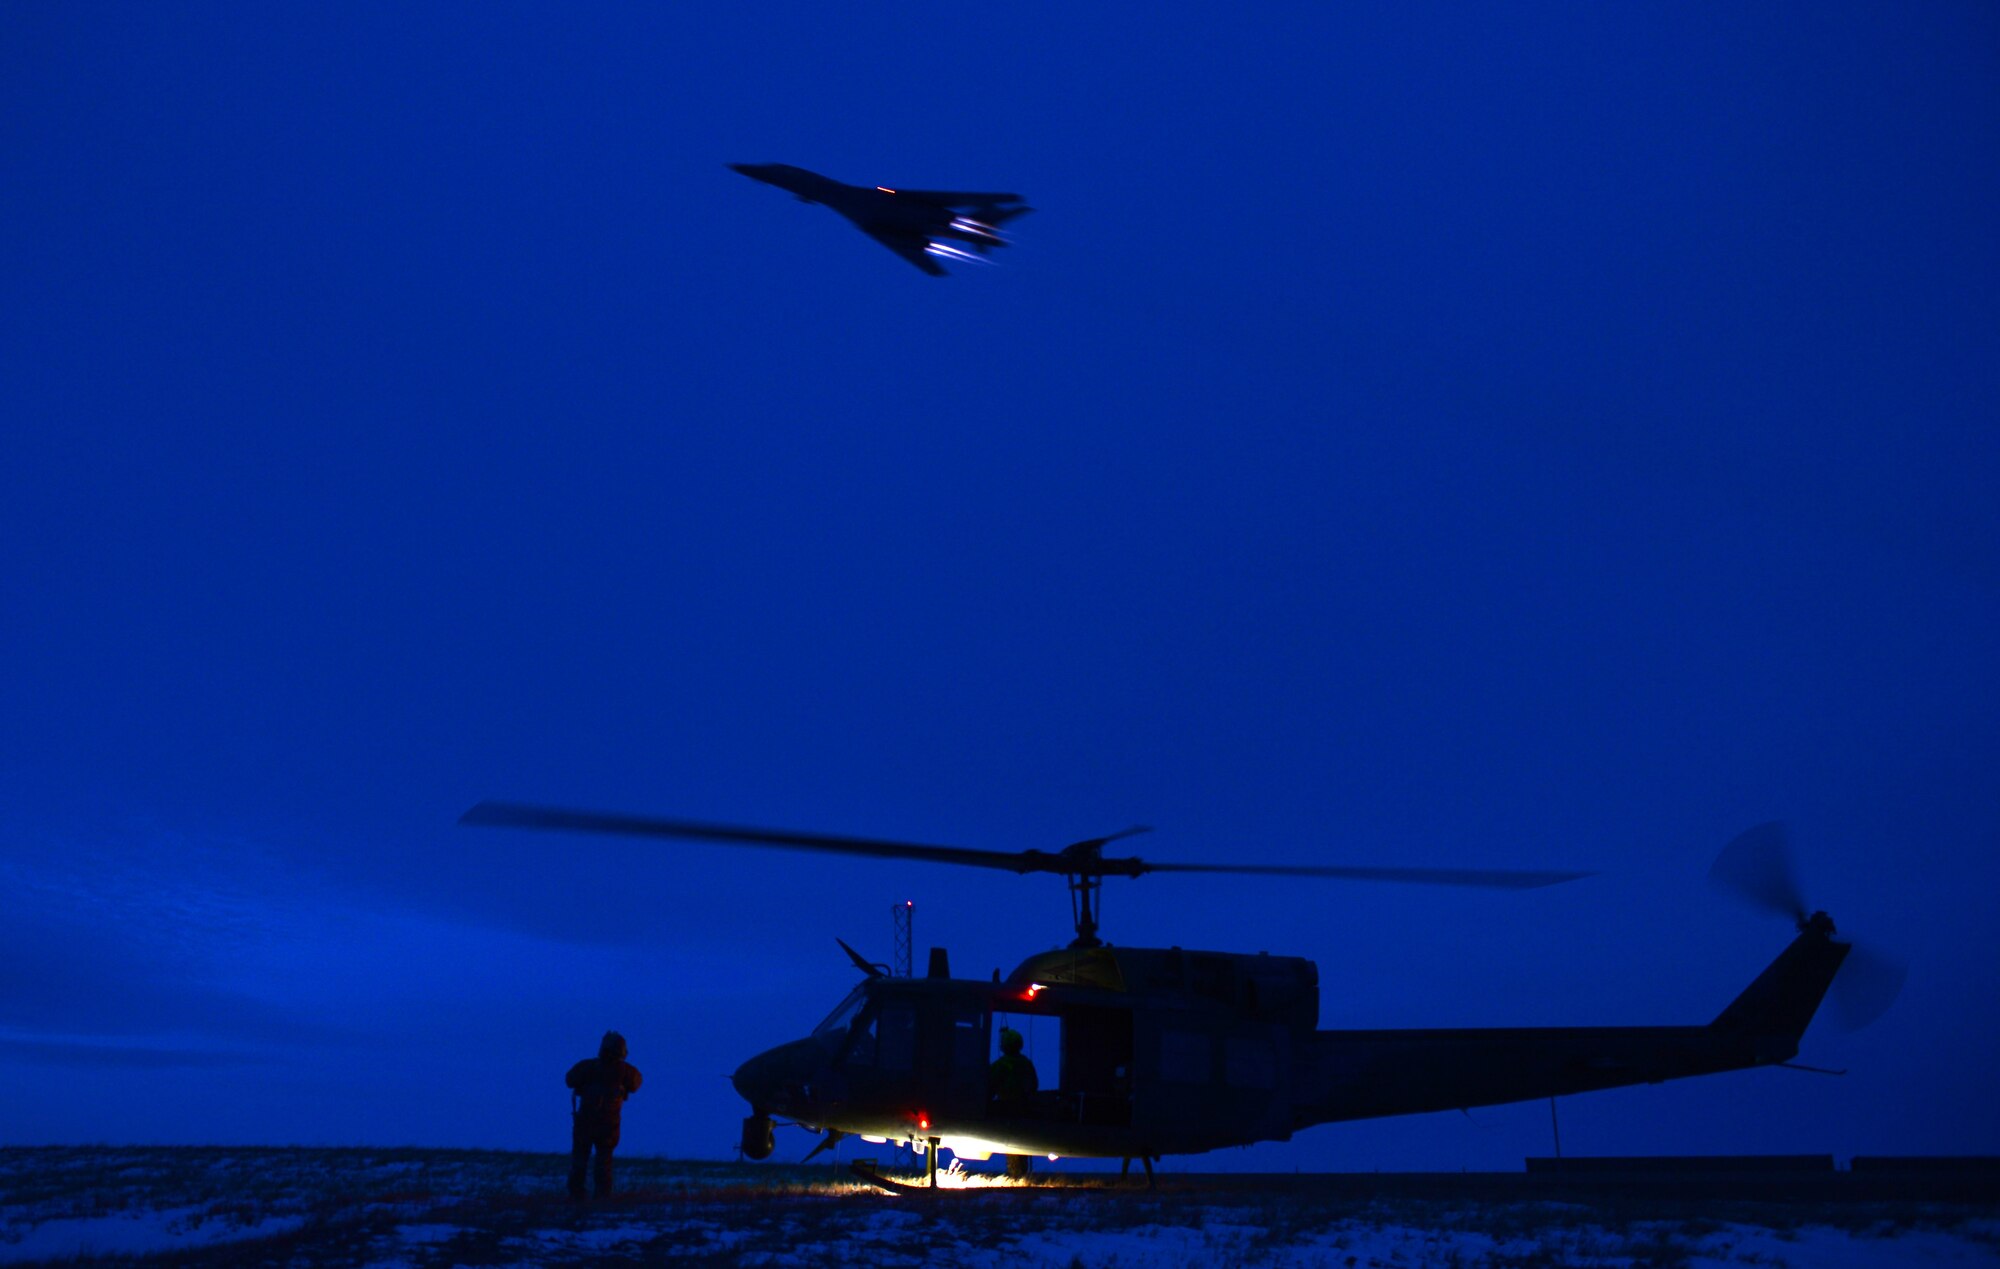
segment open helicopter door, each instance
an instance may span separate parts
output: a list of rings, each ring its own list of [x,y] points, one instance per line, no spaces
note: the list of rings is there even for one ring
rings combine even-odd
[[[1046,1122],[1121,1127],[1132,1123],[1134,1032],[1132,1011],[1125,1007],[1069,1006],[1052,1013],[994,1013],[992,1057],[999,1058],[999,1034],[1004,1027],[1024,1036],[1024,1053],[1035,1066],[1039,1089],[1030,1103],[1018,1113]]]
[[[991,1015],[989,1066],[1002,1056],[1002,1033],[1011,1030],[1023,1037],[1023,1054],[1035,1068],[1036,1091],[1026,1104],[1013,1108],[1005,1108],[989,1101],[988,1117],[1024,1117],[1029,1119],[1054,1121],[1062,1118],[1059,1090],[1063,1076],[1064,1028],[1061,1016],[1045,1013],[1031,1013],[1000,1010]]]

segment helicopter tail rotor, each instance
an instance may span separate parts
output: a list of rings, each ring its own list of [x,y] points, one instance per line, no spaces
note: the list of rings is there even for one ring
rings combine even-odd
[[[1786,825],[1776,821],[1755,826],[1730,841],[1716,857],[1709,874],[1710,882],[1759,909],[1787,917],[1798,925],[1808,920],[1808,910],[1792,864]]]
[[[1832,994],[1836,1024],[1846,1031],[1855,1031],[1872,1023],[1894,1004],[1907,980],[1908,965],[1869,944],[1855,945],[1835,982]]]
[[[1833,934],[1833,921],[1807,904],[1794,866],[1786,826],[1780,821],[1755,826],[1730,841],[1719,853],[1708,875],[1711,883],[1760,910],[1784,916],[1803,932],[1822,926],[1827,935]],[[1907,968],[1900,960],[1869,945],[1843,939],[1849,950],[1833,982],[1830,994],[1835,1024],[1851,1032],[1871,1023],[1893,1004],[1907,978]]]

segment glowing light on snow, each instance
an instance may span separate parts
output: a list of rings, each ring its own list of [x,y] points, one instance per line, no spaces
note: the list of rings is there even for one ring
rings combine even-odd
[[[958,1160],[954,1159],[948,1165],[939,1167],[936,1178],[936,1188],[958,1190],[996,1188],[1014,1188],[1029,1185],[1030,1181],[1011,1178],[1004,1175],[992,1175],[967,1171]],[[912,1182],[920,1186],[926,1184],[926,1178]]]

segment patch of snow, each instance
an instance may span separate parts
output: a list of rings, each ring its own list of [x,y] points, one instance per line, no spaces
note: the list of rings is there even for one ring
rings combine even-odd
[[[0,1263],[113,1255],[143,1255],[279,1235],[299,1229],[305,1222],[301,1217],[274,1217],[244,1225],[206,1218],[203,1207],[184,1207],[92,1217],[49,1220],[27,1227],[13,1226],[0,1229]]]
[[[1176,1226],[1147,1225],[1119,1231],[1036,1232],[1009,1241],[1009,1251],[993,1258],[998,1262],[1014,1265],[1063,1269],[1080,1259],[1085,1265],[1114,1264],[1121,1269],[1211,1263],[1231,1247],[1211,1241],[1205,1230]]]
[[[1275,1260],[1273,1264],[1351,1264],[1360,1269],[1376,1266],[1442,1263],[1483,1264],[1497,1251],[1515,1254],[1530,1251],[1535,1244],[1511,1243],[1504,1246],[1492,1237],[1476,1231],[1419,1227],[1350,1220],[1313,1236],[1311,1241],[1286,1250],[1288,1258]]]
[[[441,1224],[410,1224],[396,1226],[395,1236],[403,1242],[421,1245],[445,1242],[467,1231],[461,1226]]]
[[[674,1228],[703,1237],[711,1250],[726,1250],[734,1247],[752,1237],[752,1231],[696,1221]]]
[[[573,1230],[540,1230],[535,1232],[536,1239],[546,1247],[575,1249],[604,1250],[627,1243],[651,1241],[663,1231],[659,1228],[647,1226],[617,1226],[595,1229]]]
[[[862,1223],[872,1226],[882,1232],[897,1232],[922,1223],[923,1218],[919,1213],[902,1208],[892,1207],[882,1207],[869,1212]]]
[[[1738,1269],[1745,1265],[1792,1269],[1912,1269],[1917,1266],[1959,1266],[2000,1264],[2000,1248],[1940,1230],[1904,1230],[1889,1238],[1859,1235],[1828,1227],[1805,1227],[1782,1234],[1768,1229],[1735,1225],[1697,1241],[1688,1269]]]

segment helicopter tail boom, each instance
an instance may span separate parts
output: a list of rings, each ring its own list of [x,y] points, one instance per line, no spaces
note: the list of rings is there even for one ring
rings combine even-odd
[[[1850,949],[1850,944],[1834,941],[1832,921],[1822,911],[1801,922],[1800,934],[1710,1025],[1711,1029],[1764,1038],[1783,1039],[1796,1043],[1812,1020]]]
[[[1849,951],[1849,944],[1832,940],[1832,921],[1819,914],[1803,922],[1800,933],[1714,1021],[1704,1026],[1533,1028],[1316,1032],[1303,1050],[1294,1128],[1325,1122],[1508,1103],[1782,1063],[1791,1059]]]

